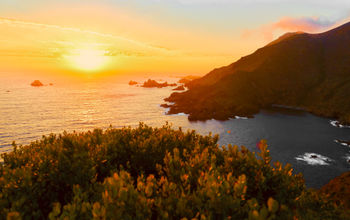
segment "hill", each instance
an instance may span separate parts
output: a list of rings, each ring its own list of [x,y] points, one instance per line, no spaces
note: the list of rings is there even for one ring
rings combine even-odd
[[[306,188],[301,174],[294,174],[290,165],[283,166],[277,162],[272,165],[266,143],[260,141],[258,153],[250,152],[247,148],[234,146],[221,147],[217,144],[218,136],[202,136],[193,131],[175,130],[166,125],[161,128],[152,128],[141,124],[136,128],[108,129],[104,131],[99,129],[82,133],[65,133],[58,135],[52,134],[25,146],[14,146],[14,151],[3,155],[4,162],[0,164],[0,219],[246,219],[257,220],[280,219],[349,219],[349,211],[317,191]]]
[[[348,209],[350,209],[350,172],[347,172],[333,179],[327,184],[320,189],[320,192],[325,194],[333,200],[342,205]]]
[[[252,116],[264,108],[274,105],[297,107],[321,116],[336,118],[343,123],[350,123],[350,22],[334,29],[320,34],[311,34],[299,32],[286,34],[277,40],[272,42],[248,56],[242,58],[230,65],[216,69],[199,79],[194,80],[188,84],[189,90],[182,93],[174,93],[164,100],[175,104],[170,106],[169,114],[184,112],[189,114],[189,120],[198,120],[215,119],[224,120],[238,116]]]

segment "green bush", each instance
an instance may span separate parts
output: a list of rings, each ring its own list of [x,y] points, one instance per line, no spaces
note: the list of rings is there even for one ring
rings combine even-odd
[[[293,175],[291,165],[283,166],[277,162],[272,165],[265,141],[259,143],[260,152],[256,154],[243,147],[232,146],[222,147],[217,146],[218,136],[202,136],[193,131],[174,130],[168,125],[158,128],[152,128],[141,123],[135,130],[130,128],[116,129],[110,128],[104,131],[99,129],[83,133],[64,133],[60,135],[51,135],[25,146],[14,146],[14,152],[2,155],[4,162],[0,167],[0,219],[152,219],[317,219],[346,219],[348,213],[324,196],[306,188],[301,174]]]

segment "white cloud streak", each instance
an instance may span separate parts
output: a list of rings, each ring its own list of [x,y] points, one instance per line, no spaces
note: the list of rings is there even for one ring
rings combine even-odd
[[[146,49],[156,50],[160,52],[167,52],[165,53],[171,52],[169,51],[171,50],[160,47],[153,46],[149,44],[142,42],[123,37],[110,34],[101,33],[93,31],[80,29],[78,28],[67,27],[63,27],[58,25],[46,24],[38,23],[34,22],[24,21],[13,19],[8,18],[0,17],[0,24],[4,24],[13,26],[30,27],[34,27],[44,29],[56,29],[56,30],[72,32],[91,35],[99,37],[107,38],[111,39],[124,41],[139,47]]]

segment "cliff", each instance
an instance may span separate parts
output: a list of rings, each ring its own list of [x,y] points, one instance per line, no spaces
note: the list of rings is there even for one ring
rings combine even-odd
[[[296,33],[289,33],[261,48],[249,56],[243,57],[230,65],[215,69],[203,77],[188,83],[189,90],[182,93],[174,93],[165,100],[174,103],[170,109],[169,114],[183,112],[189,114],[189,120],[198,120],[215,119],[224,120],[238,116],[252,116],[261,110],[274,104],[301,108],[318,115],[335,118],[344,123],[350,123],[350,22],[335,29],[320,34]]]

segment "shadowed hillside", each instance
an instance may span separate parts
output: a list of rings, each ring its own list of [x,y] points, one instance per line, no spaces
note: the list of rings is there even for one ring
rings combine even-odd
[[[170,107],[169,114],[183,112],[189,114],[189,120],[204,120],[213,118],[223,120],[236,116],[251,116],[258,113],[260,109],[276,104],[301,108],[318,115],[337,118],[344,123],[350,123],[350,22],[332,30],[319,34],[309,34],[300,32],[287,34],[272,42],[266,46],[228,66],[213,70],[205,76],[188,84],[189,90],[182,93],[173,93],[166,101],[176,103]]]

